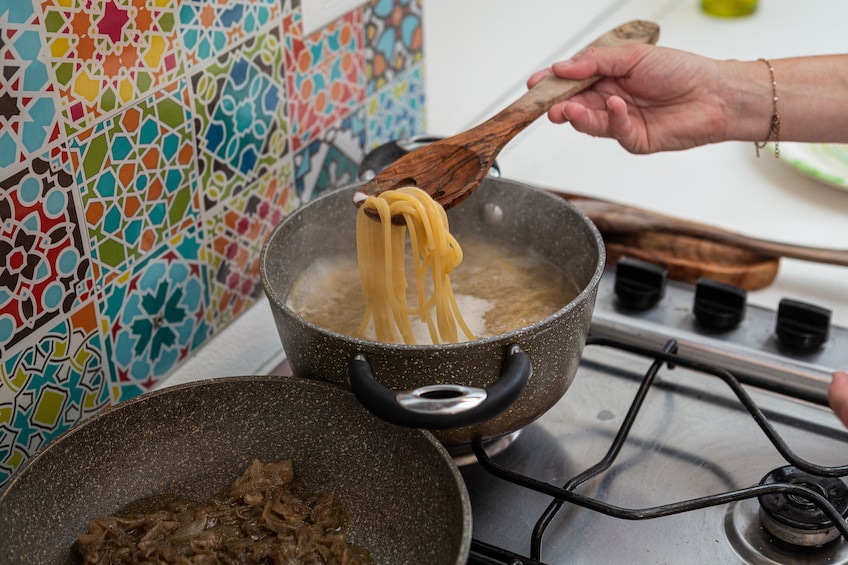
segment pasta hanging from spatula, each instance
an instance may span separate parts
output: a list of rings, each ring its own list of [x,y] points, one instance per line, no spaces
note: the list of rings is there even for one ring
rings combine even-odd
[[[470,340],[475,339],[458,309],[449,276],[462,260],[462,251],[456,239],[450,234],[448,220],[444,209],[425,192],[415,187],[404,187],[367,198],[359,207],[356,226],[357,252],[361,282],[366,306],[365,314],[357,335],[363,336],[371,325],[378,341],[415,344],[411,320],[416,317],[425,323],[434,344],[459,342],[459,330]],[[412,303],[408,302],[406,263],[408,234],[416,301]],[[403,217],[406,222],[401,225],[392,223],[392,217]]]

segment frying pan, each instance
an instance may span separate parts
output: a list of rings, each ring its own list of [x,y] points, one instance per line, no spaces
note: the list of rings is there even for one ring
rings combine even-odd
[[[460,474],[444,448],[429,432],[391,425],[367,412],[350,392],[331,384],[288,377],[229,377],[196,382],[149,393],[97,414],[60,436],[24,465],[0,492],[0,562],[5,565],[73,563],[71,548],[79,532],[85,532],[87,520],[115,513],[127,504],[152,497],[185,497],[203,502],[223,490],[256,458],[268,461],[292,458],[295,472],[311,491],[329,489],[347,510],[349,541],[368,548],[377,564],[465,564],[471,537],[470,501]]]

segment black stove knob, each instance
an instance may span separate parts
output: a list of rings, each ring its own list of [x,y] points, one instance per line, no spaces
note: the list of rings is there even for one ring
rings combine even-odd
[[[708,329],[718,331],[728,331],[738,326],[745,316],[747,293],[744,289],[710,279],[700,278],[696,284],[693,308],[693,312],[698,323]]]
[[[831,311],[825,308],[791,299],[782,299],[779,304],[775,331],[779,340],[786,348],[799,353],[810,353],[819,349],[828,339],[830,327]]]
[[[643,310],[654,306],[664,295],[667,276],[667,270],[660,266],[644,261],[628,257],[622,257],[618,262],[616,268],[614,291],[621,306],[635,310]]]

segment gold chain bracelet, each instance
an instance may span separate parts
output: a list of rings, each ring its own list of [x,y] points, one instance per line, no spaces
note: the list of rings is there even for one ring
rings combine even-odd
[[[756,156],[760,157],[760,149],[765,148],[770,141],[774,141],[775,158],[779,158],[780,154],[779,146],[780,136],[780,128],[781,124],[778,109],[778,98],[777,87],[773,65],[767,59],[761,58],[757,60],[764,62],[767,66],[769,70],[771,80],[773,97],[773,113],[771,118],[769,131],[767,136],[762,143],[755,142]]]

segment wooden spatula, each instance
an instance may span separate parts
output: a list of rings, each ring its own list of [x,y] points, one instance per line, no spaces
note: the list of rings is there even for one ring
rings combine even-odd
[[[601,77],[592,77],[579,81],[562,79],[550,74],[517,100],[486,121],[462,133],[416,149],[396,161],[364,185],[354,197],[354,203],[358,205],[369,195],[376,195],[387,190],[413,185],[427,192],[446,209],[456,205],[473,192],[486,176],[499,153],[510,140],[555,104],[567,99],[594,84]],[[638,20],[629,22],[606,33],[587,46],[634,44],[654,44],[659,37],[659,26],[652,22]]]

